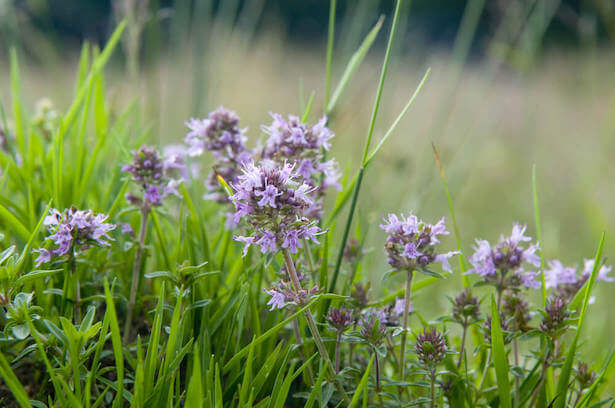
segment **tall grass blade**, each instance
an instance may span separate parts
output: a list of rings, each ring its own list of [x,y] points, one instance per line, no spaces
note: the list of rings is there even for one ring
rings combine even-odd
[[[492,294],[491,299],[491,325],[492,353],[496,374],[498,392],[501,408],[512,408],[512,402],[511,398],[509,378],[508,374],[509,370],[508,359],[504,343],[499,314],[496,305],[495,297]]]
[[[572,342],[566,353],[566,358],[564,364],[561,369],[556,391],[556,395],[555,408],[565,408],[567,392],[569,389],[570,375],[571,377],[573,363],[575,358],[579,339],[582,327],[591,295],[591,292],[595,283],[600,267],[605,237],[605,233],[603,231],[595,256],[593,269],[584,291],[583,302],[580,311],[575,334]]]

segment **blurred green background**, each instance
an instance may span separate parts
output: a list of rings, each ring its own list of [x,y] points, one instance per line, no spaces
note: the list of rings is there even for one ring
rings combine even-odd
[[[475,236],[495,241],[501,233],[509,233],[514,220],[527,224],[531,235],[535,236],[531,181],[532,165],[536,165],[545,255],[572,265],[593,256],[601,231],[607,230],[605,255],[613,254],[615,153],[615,71],[614,67],[615,3],[609,0],[566,1],[546,0],[406,1],[377,125],[376,138],[380,138],[398,114],[428,67],[433,70],[418,99],[370,168],[363,185],[358,210],[369,253],[361,273],[372,281],[375,297],[394,286],[380,279],[387,267],[382,251],[383,235],[378,226],[383,213],[413,211],[432,222],[449,211],[430,143],[438,146],[453,197],[464,248],[468,253]],[[321,0],[292,0],[158,1],[0,0],[0,102],[9,110],[8,48],[15,47],[19,53],[25,106],[32,113],[39,98],[48,97],[61,112],[72,98],[81,41],[102,44],[118,21],[126,18],[129,22],[120,53],[116,53],[106,78],[111,105],[117,113],[134,102],[142,124],[157,144],[181,143],[186,131],[182,122],[191,116],[203,116],[221,104],[238,111],[253,145],[260,138],[260,124],[269,122],[268,112],[297,113],[313,90],[316,94],[311,121],[323,113],[326,43],[329,2]],[[332,154],[351,175],[357,169],[367,128],[393,8],[393,1],[338,1],[335,46],[333,56],[333,83],[337,83],[350,56],[382,13],[387,16],[379,37],[330,119],[335,136]],[[586,330],[593,340],[582,350],[590,361],[597,361],[615,340],[615,323],[609,319],[614,284],[599,283]],[[417,295],[416,304],[426,318],[433,318],[449,306],[445,296],[460,288],[460,277],[453,275],[446,281]],[[453,249],[452,237],[443,244]]]

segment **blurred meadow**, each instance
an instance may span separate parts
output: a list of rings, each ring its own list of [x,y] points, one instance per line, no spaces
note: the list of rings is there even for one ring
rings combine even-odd
[[[388,268],[382,248],[385,233],[378,228],[383,213],[413,211],[432,221],[450,212],[431,144],[437,147],[449,184],[464,250],[469,251],[475,237],[493,240],[510,229],[514,220],[527,224],[531,236],[536,236],[531,171],[535,165],[543,238],[541,244],[547,260],[556,255],[571,265],[593,256],[602,230],[607,232],[605,251],[609,263],[614,263],[615,197],[613,182],[615,178],[615,78],[613,40],[608,26],[615,16],[613,2],[527,0],[503,1],[438,2],[438,6],[416,1],[406,9],[384,91],[375,137],[377,142],[400,112],[428,68],[432,71],[416,101],[370,167],[358,207],[360,233],[369,252],[360,274],[370,279],[374,293],[387,292],[389,284],[381,278]],[[314,107],[310,118],[313,122],[324,113],[327,1],[307,2],[317,11],[305,22],[285,19],[289,9],[299,15],[307,6],[298,1],[276,3],[263,0],[211,2],[116,2],[83,2],[82,9],[102,7],[106,23],[92,22],[98,33],[83,35],[97,44],[121,18],[132,22],[124,36],[122,52],[114,54],[105,76],[112,113],[118,114],[132,106],[144,131],[132,130],[129,137],[149,139],[160,144],[181,143],[187,131],[183,122],[192,116],[201,117],[220,105],[236,110],[248,132],[250,146],[257,143],[262,134],[259,125],[270,122],[268,111],[299,114],[314,91]],[[24,108],[32,114],[39,99],[46,97],[62,112],[72,100],[81,38],[51,24],[53,12],[78,13],[76,3],[57,1],[0,1],[3,48],[0,53],[0,97],[4,110],[10,113],[9,47],[15,46],[19,55]],[[338,160],[350,179],[358,169],[390,19],[388,15],[373,47],[330,115],[330,126],[335,133],[331,155]],[[337,84],[352,53],[377,21],[379,11],[391,11],[391,2],[371,0],[341,1],[332,61],[333,87]],[[599,333],[583,351],[590,361],[599,357],[615,338],[615,323],[610,319],[612,284],[602,282],[597,286],[586,333]],[[418,303],[433,305],[421,313],[430,319],[450,306],[442,290],[462,287],[458,270],[446,282],[418,294]],[[431,23],[428,18],[439,13],[454,15]],[[456,245],[452,234],[444,244],[452,248]],[[442,32],[440,39],[429,38],[435,32]]]

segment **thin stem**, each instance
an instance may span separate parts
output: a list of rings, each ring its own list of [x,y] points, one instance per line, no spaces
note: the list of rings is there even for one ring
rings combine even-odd
[[[491,347],[488,351],[486,360],[485,361],[485,365],[482,373],[481,380],[477,389],[476,397],[475,402],[475,406],[478,401],[487,375],[487,371],[490,364],[491,354]]]
[[[70,261],[70,276],[74,281],[75,300],[74,303],[74,316],[75,324],[79,324],[81,322],[81,318],[80,303],[81,303],[80,288],[79,278],[76,273],[77,268],[76,267],[76,261],[75,257],[74,252],[71,251]]]
[[[379,359],[378,354],[375,348],[374,347],[373,351],[375,359],[376,380],[376,392],[380,393],[380,372]]]
[[[435,372],[433,369],[430,376],[430,407],[433,408],[435,407],[435,400],[434,396],[435,392]]]
[[[540,380],[533,393],[531,401],[528,407],[532,407],[536,401],[537,398],[539,393],[542,388],[545,379],[545,375],[548,363],[548,359],[550,358],[550,352],[547,352],[547,354],[544,361],[543,362],[542,372],[541,373]]]
[[[127,308],[127,314],[124,329],[123,341],[126,343],[130,337],[131,324],[132,316],[136,302],[136,298],[138,289],[140,274],[141,264],[147,231],[147,224],[149,213],[149,209],[145,206],[142,210],[141,224],[140,226],[139,241],[135,256],[132,273],[132,280],[129,301]]]
[[[340,369],[340,352],[342,335],[342,331],[338,330],[337,333],[336,343],[335,354],[335,369],[336,373],[339,373]]]
[[[405,376],[405,350],[407,338],[408,320],[410,310],[411,290],[411,286],[413,274],[413,271],[408,271],[407,273],[406,288],[404,300],[403,330],[402,335],[400,353],[400,380],[404,382]]]
[[[396,366],[397,366],[399,370],[400,365],[400,362],[397,355],[394,351],[394,346],[392,342],[390,337],[387,335],[385,337],[390,354],[392,356]]]
[[[331,84],[332,62],[333,47],[335,32],[335,20],[337,0],[331,0],[330,5],[327,46],[326,64],[325,91],[324,109],[326,110],[329,103]]]
[[[299,347],[299,353],[302,361],[307,361],[303,348],[305,347],[302,338],[299,327],[298,320],[294,318],[293,323],[293,329],[296,340]],[[311,386],[314,384],[314,380],[312,370],[310,364],[306,368],[309,384],[307,384]]]
[[[465,352],[465,346],[467,331],[467,324],[464,324],[463,327],[462,337],[460,349],[459,360],[458,358],[457,368],[459,369],[461,366]]]
[[[331,375],[331,378],[347,404],[350,404],[350,400],[339,380],[335,378],[336,372],[322,338],[318,330],[313,317],[310,311],[308,309],[303,313],[311,333],[320,355],[324,360],[327,367]],[[283,249],[282,252],[289,276],[294,289],[298,293],[302,290],[300,282],[298,278],[293,260],[288,249]]]
[[[518,344],[516,337],[514,340],[513,338],[513,350],[514,362],[515,366],[519,366]],[[520,384],[519,379],[516,375],[515,377],[515,393],[514,398],[515,406],[518,406],[519,390]],[[515,326],[515,332],[517,329],[515,324]]]
[[[309,243],[306,238],[305,240],[304,238],[304,251],[306,260],[308,264],[308,268],[313,279],[316,275],[316,270],[315,270],[313,257]]]
[[[338,255],[331,283],[329,287],[331,292],[333,292],[337,281],[342,261],[344,248],[345,248],[355,211],[358,197],[368,156],[377,116],[387,71],[393,42],[397,29],[402,0],[397,0],[395,11],[381,72],[376,96],[364,148],[364,150],[356,183],[354,188],[352,200],[339,249]],[[327,307],[324,308],[324,313],[326,313],[329,303],[327,303]]]

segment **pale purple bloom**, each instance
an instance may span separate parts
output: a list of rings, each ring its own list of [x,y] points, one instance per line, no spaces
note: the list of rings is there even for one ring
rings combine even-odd
[[[487,240],[477,239],[474,248],[474,253],[469,259],[473,267],[466,273],[474,273],[480,275],[484,280],[501,288],[510,286],[517,287],[522,285],[528,288],[537,288],[540,284],[534,279],[538,273],[524,270],[525,263],[537,268],[541,265],[540,258],[536,253],[539,248],[537,243],[526,244],[532,240],[525,235],[526,226],[514,223],[510,237],[501,236],[499,242],[492,246]]]
[[[321,231],[316,224],[308,219],[305,213],[309,206],[309,201],[305,196],[310,187],[305,184],[296,182],[298,176],[294,171],[294,167],[286,162],[282,167],[271,161],[263,161],[259,167],[253,163],[245,164],[242,175],[238,177],[238,182],[232,185],[235,192],[231,198],[236,210],[233,219],[236,223],[244,219],[252,228],[253,232],[250,237],[255,238],[249,242],[242,238],[247,245],[254,244],[259,245],[263,253],[268,252],[274,253],[280,248],[287,249],[293,253],[302,247],[302,240],[309,240],[317,242],[316,237]]]
[[[596,278],[598,281],[602,281],[611,282],[615,280],[615,278],[608,276],[612,269],[612,266],[602,265],[599,270]],[[585,259],[584,261],[583,276],[589,277],[594,267],[595,259]]]
[[[384,218],[385,222],[379,226],[388,234],[385,249],[388,256],[388,262],[395,270],[406,270],[425,269],[433,262],[441,263],[443,268],[448,271],[452,270],[447,260],[458,252],[452,252],[441,254],[436,251],[436,245],[440,242],[437,236],[449,234],[444,225],[446,219],[442,218],[438,223],[432,225],[420,220],[413,214],[399,217],[395,214],[389,214],[388,218]]]
[[[545,282],[546,288],[554,288],[560,285],[565,284],[575,284],[578,278],[577,275],[577,268],[573,267],[565,267],[560,260],[553,260],[548,262],[549,268],[544,271],[545,277]]]
[[[269,303],[266,304],[271,306],[270,311],[271,311],[277,308],[280,309],[284,308],[286,304],[286,299],[283,293],[280,291],[274,288],[275,289],[265,290],[265,294],[266,293],[271,296],[271,299],[267,302]]]
[[[133,159],[131,164],[123,166],[122,171],[130,173],[133,179],[141,187],[142,197],[132,194],[126,196],[127,200],[132,204],[143,207],[160,206],[165,197],[171,194],[180,197],[177,187],[181,183],[181,179],[176,179],[172,177],[174,172],[185,173],[186,171],[184,159],[180,158],[178,154],[172,154],[165,159],[161,157],[156,149],[146,146],[141,146],[137,151],[133,151]]]
[[[520,280],[522,285],[526,287],[527,288],[533,289],[537,289],[541,287],[541,283],[540,282],[536,280],[536,277],[539,273],[535,271],[525,271],[519,275]]]
[[[133,235],[134,233],[134,231],[130,224],[126,223],[123,223],[121,226],[121,232],[122,234],[126,234]]]
[[[402,316],[404,312],[405,308],[405,299],[403,298],[396,298],[393,309],[392,308],[392,313],[398,316]],[[413,310],[412,304],[410,304],[409,312],[412,312]]]
[[[254,245],[255,237],[249,236],[251,237],[239,236],[235,236],[234,235],[233,240],[240,242],[243,242],[245,245],[243,251],[243,255],[244,257],[247,253],[249,248],[253,243]]]
[[[157,206],[158,204],[159,206],[162,201],[163,196],[159,191],[157,186],[148,186],[144,192],[144,197],[145,201],[152,205]]]
[[[90,210],[81,211],[73,207],[61,213],[55,209],[51,209],[49,215],[45,217],[44,223],[50,234],[46,239],[53,242],[56,248],[50,249],[41,248],[33,251],[40,254],[34,263],[38,266],[43,263],[49,262],[55,258],[61,257],[70,253],[74,255],[77,251],[88,248],[94,245],[103,246],[108,246],[113,239],[109,235],[110,231],[115,229],[117,225],[111,224],[106,222],[108,218],[105,214],[97,214]]]
[[[340,176],[336,160],[325,161],[323,152],[329,149],[330,145],[329,140],[333,137],[333,133],[325,126],[327,118],[323,117],[318,123],[312,126],[302,122],[299,117],[290,115],[286,118],[279,114],[271,113],[273,120],[271,125],[262,127],[263,131],[269,136],[259,152],[261,159],[274,161],[280,165],[286,162],[295,163],[299,182],[311,187],[303,192],[309,197],[310,207],[305,213],[315,218],[320,218],[322,211],[322,198],[327,188],[332,187],[341,188],[338,182]]]
[[[206,151],[210,151],[213,155],[215,160],[205,184],[208,191],[203,197],[221,203],[228,203],[229,199],[224,189],[220,184],[218,176],[222,178],[230,185],[236,183],[241,172],[242,165],[254,159],[251,151],[247,150],[245,144],[247,140],[244,129],[239,128],[239,118],[236,113],[221,106],[208,114],[208,119],[191,119],[185,123],[190,130],[184,140],[188,146],[188,155],[193,156],[200,156]]]

